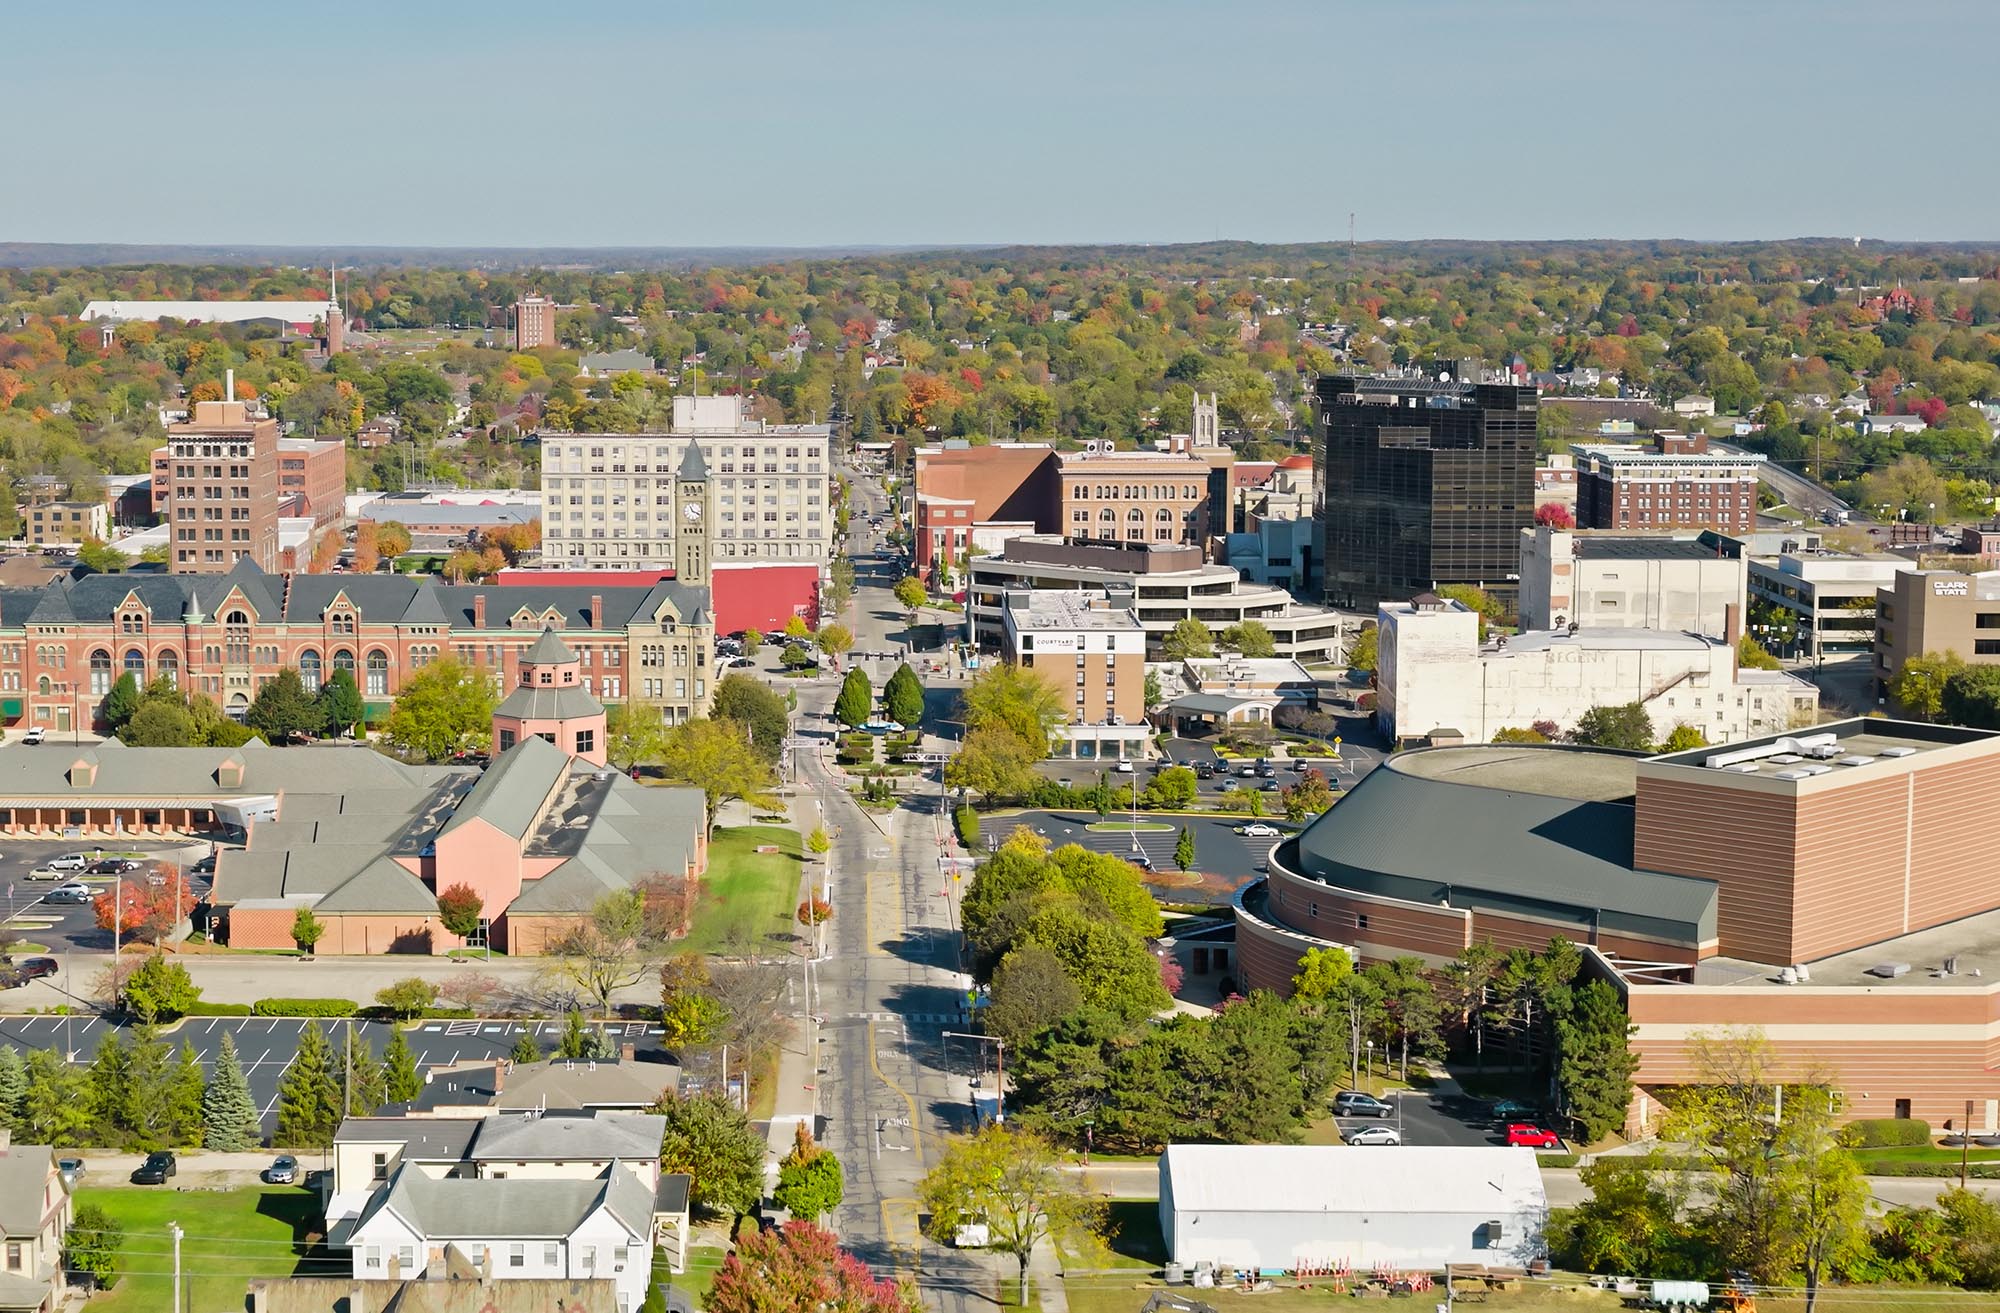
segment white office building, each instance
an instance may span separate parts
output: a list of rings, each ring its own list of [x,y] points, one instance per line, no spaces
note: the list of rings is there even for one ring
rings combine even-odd
[[[1742,543],[1713,531],[1681,536],[1576,533],[1541,526],[1521,530],[1519,617],[1522,630],[1566,628],[1570,625],[1605,628],[1647,628],[1721,636],[1728,626],[1728,607],[1735,606],[1740,617],[1746,599],[1747,561]]]
[[[747,561],[827,562],[831,558],[834,524],[829,424],[770,424],[744,418],[742,397],[674,397],[672,425],[668,433],[542,433],[543,557],[550,568],[629,570],[670,568],[674,563],[677,517],[692,521],[705,513],[700,500],[676,501],[676,476],[690,443],[699,447],[711,486],[713,523],[707,536],[714,564]]]
[[[1383,732],[1398,743],[1486,743],[1501,729],[1524,729],[1544,720],[1567,732],[1591,708],[1639,702],[1650,716],[1657,741],[1681,724],[1695,727],[1713,745],[1788,730],[1817,714],[1817,691],[1812,684],[1781,671],[1739,669],[1733,638],[1639,628],[1585,628],[1526,632],[1478,644],[1476,613],[1454,601],[1425,594],[1407,603],[1385,603],[1378,610],[1377,721]]]

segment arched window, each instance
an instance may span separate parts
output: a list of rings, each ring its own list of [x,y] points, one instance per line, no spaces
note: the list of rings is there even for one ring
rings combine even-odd
[[[1101,522],[1107,524],[1115,524],[1117,520],[1117,514],[1114,509],[1107,507],[1102,510],[1099,517]]]
[[[1173,513],[1168,509],[1163,507],[1157,510],[1155,517],[1156,521],[1162,524],[1168,524],[1172,522],[1173,518]]]
[[[92,650],[89,659],[89,690],[94,696],[108,693],[112,680],[112,659],[110,653],[102,649]]]
[[[1143,510],[1137,507],[1133,507],[1128,511],[1127,518],[1130,523],[1143,523],[1145,516]]]
[[[349,649],[341,648],[335,650],[332,656],[332,665],[335,671],[345,670],[351,676],[356,672],[356,663],[354,655]]]
[[[226,651],[226,661],[232,665],[249,665],[252,661],[250,623],[248,615],[240,609],[230,611],[224,618]]]
[[[177,653],[170,649],[159,652],[156,657],[159,676],[173,687],[179,688],[180,665]]]
[[[48,696],[51,692],[52,687],[50,677],[45,675],[39,677],[37,681],[37,694],[44,696]]]
[[[320,656],[316,651],[308,649],[300,653],[298,660],[298,668],[302,683],[308,692],[318,692],[322,681],[322,664]]]
[[[143,686],[146,680],[146,658],[144,652],[135,648],[125,652],[123,664],[124,672],[132,675],[135,681]]]
[[[366,678],[365,691],[368,696],[386,696],[388,692],[388,658],[384,652],[377,650],[369,653],[366,658]]]

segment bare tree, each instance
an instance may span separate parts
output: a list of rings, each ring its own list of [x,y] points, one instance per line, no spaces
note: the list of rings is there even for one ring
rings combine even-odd
[[[452,976],[438,987],[438,993],[441,998],[455,1007],[477,1010],[503,992],[505,986],[497,977],[481,972],[470,972],[465,974]]]
[[[572,986],[583,995],[596,1001],[600,1013],[609,1013],[612,995],[641,981],[652,966],[648,960],[642,899],[637,889],[606,894],[578,925],[549,946],[555,955],[547,969],[554,981]]]

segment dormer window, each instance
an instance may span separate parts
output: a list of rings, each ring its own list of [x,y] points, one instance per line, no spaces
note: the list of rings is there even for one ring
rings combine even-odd
[[[120,632],[127,635],[140,635],[145,632],[146,616],[143,611],[125,611],[119,616]]]
[[[329,616],[330,631],[337,635],[354,635],[357,629],[356,616],[352,611],[343,609],[331,612]]]

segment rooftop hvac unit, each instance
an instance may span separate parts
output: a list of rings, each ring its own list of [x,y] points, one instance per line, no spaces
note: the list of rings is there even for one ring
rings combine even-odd
[[[1882,749],[1879,755],[1883,757],[1900,758],[1914,755],[1917,750],[1913,747],[1900,745]]]
[[[1864,755],[1849,755],[1840,757],[1837,764],[1853,767],[1872,763],[1875,758]]]
[[[1892,963],[1879,963],[1866,968],[1865,974],[1885,979],[1896,979],[1908,974],[1911,968],[1907,962],[1894,962]]]
[[[1761,768],[1756,762],[1745,762],[1722,768],[1732,773],[1751,774],[1758,774]]]
[[[1797,979],[1801,983],[1810,983],[1811,979],[1810,968],[1805,964],[1799,964],[1794,967]]]
[[[1778,977],[1780,983],[1786,985],[1794,985],[1798,983],[1798,975],[1795,967],[1787,966],[1780,969]]]
[[[1811,772],[1804,770],[1794,769],[1775,772],[1773,778],[1791,781],[1797,781],[1811,778]]]
[[[1805,745],[1804,750],[1806,754],[1819,759],[1829,759],[1841,755],[1842,750],[1836,741],[1835,742],[1813,743]]]
[[[1788,766],[1800,763],[1804,759],[1795,753],[1784,753],[1767,758],[1771,764]]]

